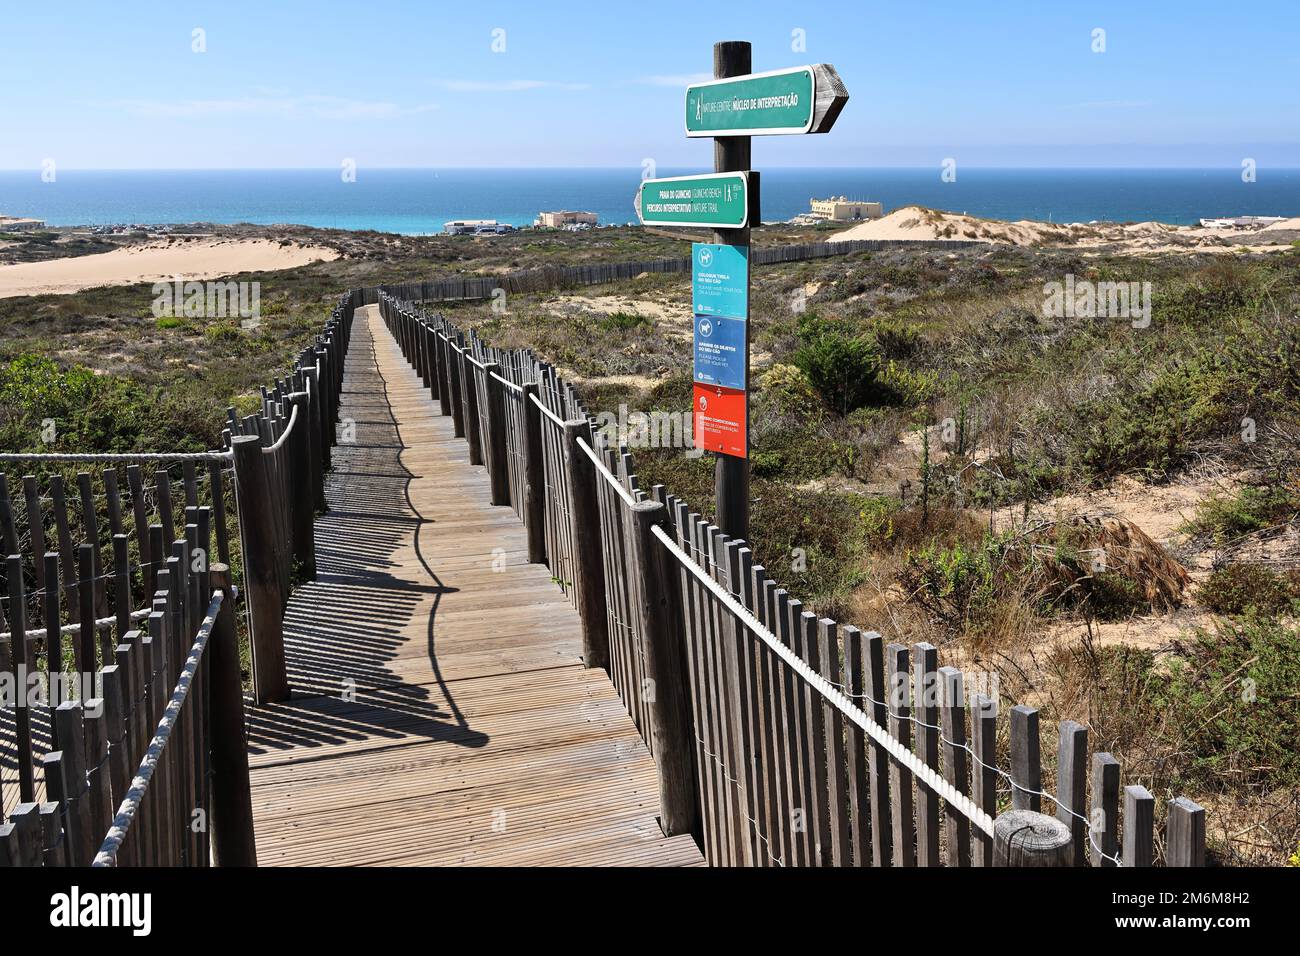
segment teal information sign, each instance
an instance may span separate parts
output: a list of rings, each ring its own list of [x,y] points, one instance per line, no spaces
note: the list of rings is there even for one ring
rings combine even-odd
[[[642,182],[637,198],[637,212],[643,224],[669,226],[704,226],[721,229],[745,227],[748,223],[749,193],[748,172],[741,171],[693,176],[651,179]]]
[[[693,312],[697,315],[718,316],[743,320],[748,319],[748,246],[707,243],[692,243],[692,286]]]
[[[687,86],[686,94],[686,136],[793,134],[810,132],[814,119],[816,82],[813,67],[804,67],[704,82]]]

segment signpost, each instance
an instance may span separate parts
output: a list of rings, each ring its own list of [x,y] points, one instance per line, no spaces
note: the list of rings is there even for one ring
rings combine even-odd
[[[687,86],[685,126],[687,137],[767,135],[818,133],[828,132],[848,99],[848,94],[834,67],[828,64],[817,64],[790,69],[716,79]]]
[[[751,174],[747,171],[713,174],[644,180],[638,190],[636,206],[642,224],[666,226],[704,226],[716,228],[743,228],[750,223],[750,210],[756,197],[751,196],[750,181]]]
[[[739,40],[714,44],[714,80],[688,85],[685,98],[685,128],[687,137],[714,137],[715,174],[644,181],[637,195],[637,212],[644,224],[712,227],[715,242],[692,245],[692,291],[694,319],[694,369],[693,408],[696,446],[718,453],[715,475],[717,527],[732,538],[749,539],[749,478],[748,457],[749,247],[751,226],[760,219],[757,210],[758,174],[750,171],[752,135],[823,133],[829,131],[849,97],[835,69],[827,63],[751,74],[751,44]]]

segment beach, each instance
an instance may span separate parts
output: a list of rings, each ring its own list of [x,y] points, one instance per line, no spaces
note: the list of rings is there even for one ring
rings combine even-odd
[[[95,287],[169,281],[180,275],[187,280],[203,280],[245,273],[290,269],[316,262],[336,259],[339,253],[329,248],[269,239],[205,238],[184,240],[174,239],[154,240],[104,253],[0,266],[0,298],[49,294],[68,294]]]

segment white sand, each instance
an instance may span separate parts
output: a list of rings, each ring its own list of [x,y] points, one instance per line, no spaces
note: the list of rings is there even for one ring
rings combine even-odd
[[[831,236],[829,242],[866,239],[905,240],[976,240],[1025,246],[1067,245],[1087,250],[1105,246],[1135,253],[1185,252],[1215,252],[1270,251],[1289,247],[1288,237],[1278,234],[1297,229],[1300,219],[1292,219],[1256,230],[1222,230],[1148,222],[1125,224],[1062,224],[1025,220],[1010,222],[986,219],[914,206],[898,208],[881,219],[867,221]],[[1254,240],[1250,246],[1237,244],[1245,235]]]
[[[240,273],[281,270],[338,258],[338,252],[327,248],[292,244],[284,245],[269,239],[215,239],[159,240],[119,249],[106,253],[0,266],[0,297],[71,293],[94,287],[174,280],[178,275],[187,281],[211,279]]]

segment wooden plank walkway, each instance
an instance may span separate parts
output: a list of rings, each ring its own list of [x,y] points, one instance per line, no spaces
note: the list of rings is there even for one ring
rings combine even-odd
[[[656,820],[658,797],[654,764],[604,672],[582,667],[579,619],[544,566],[527,564],[525,530],[509,508],[490,506],[486,470],[468,464],[468,451],[412,372],[373,306],[358,311],[348,358],[341,418],[355,422],[356,442],[337,446],[328,487],[330,512],[316,523],[319,579],[294,593],[284,626],[293,700],[249,712],[252,790],[260,865],[700,865],[703,859],[690,837],[664,838]]]

